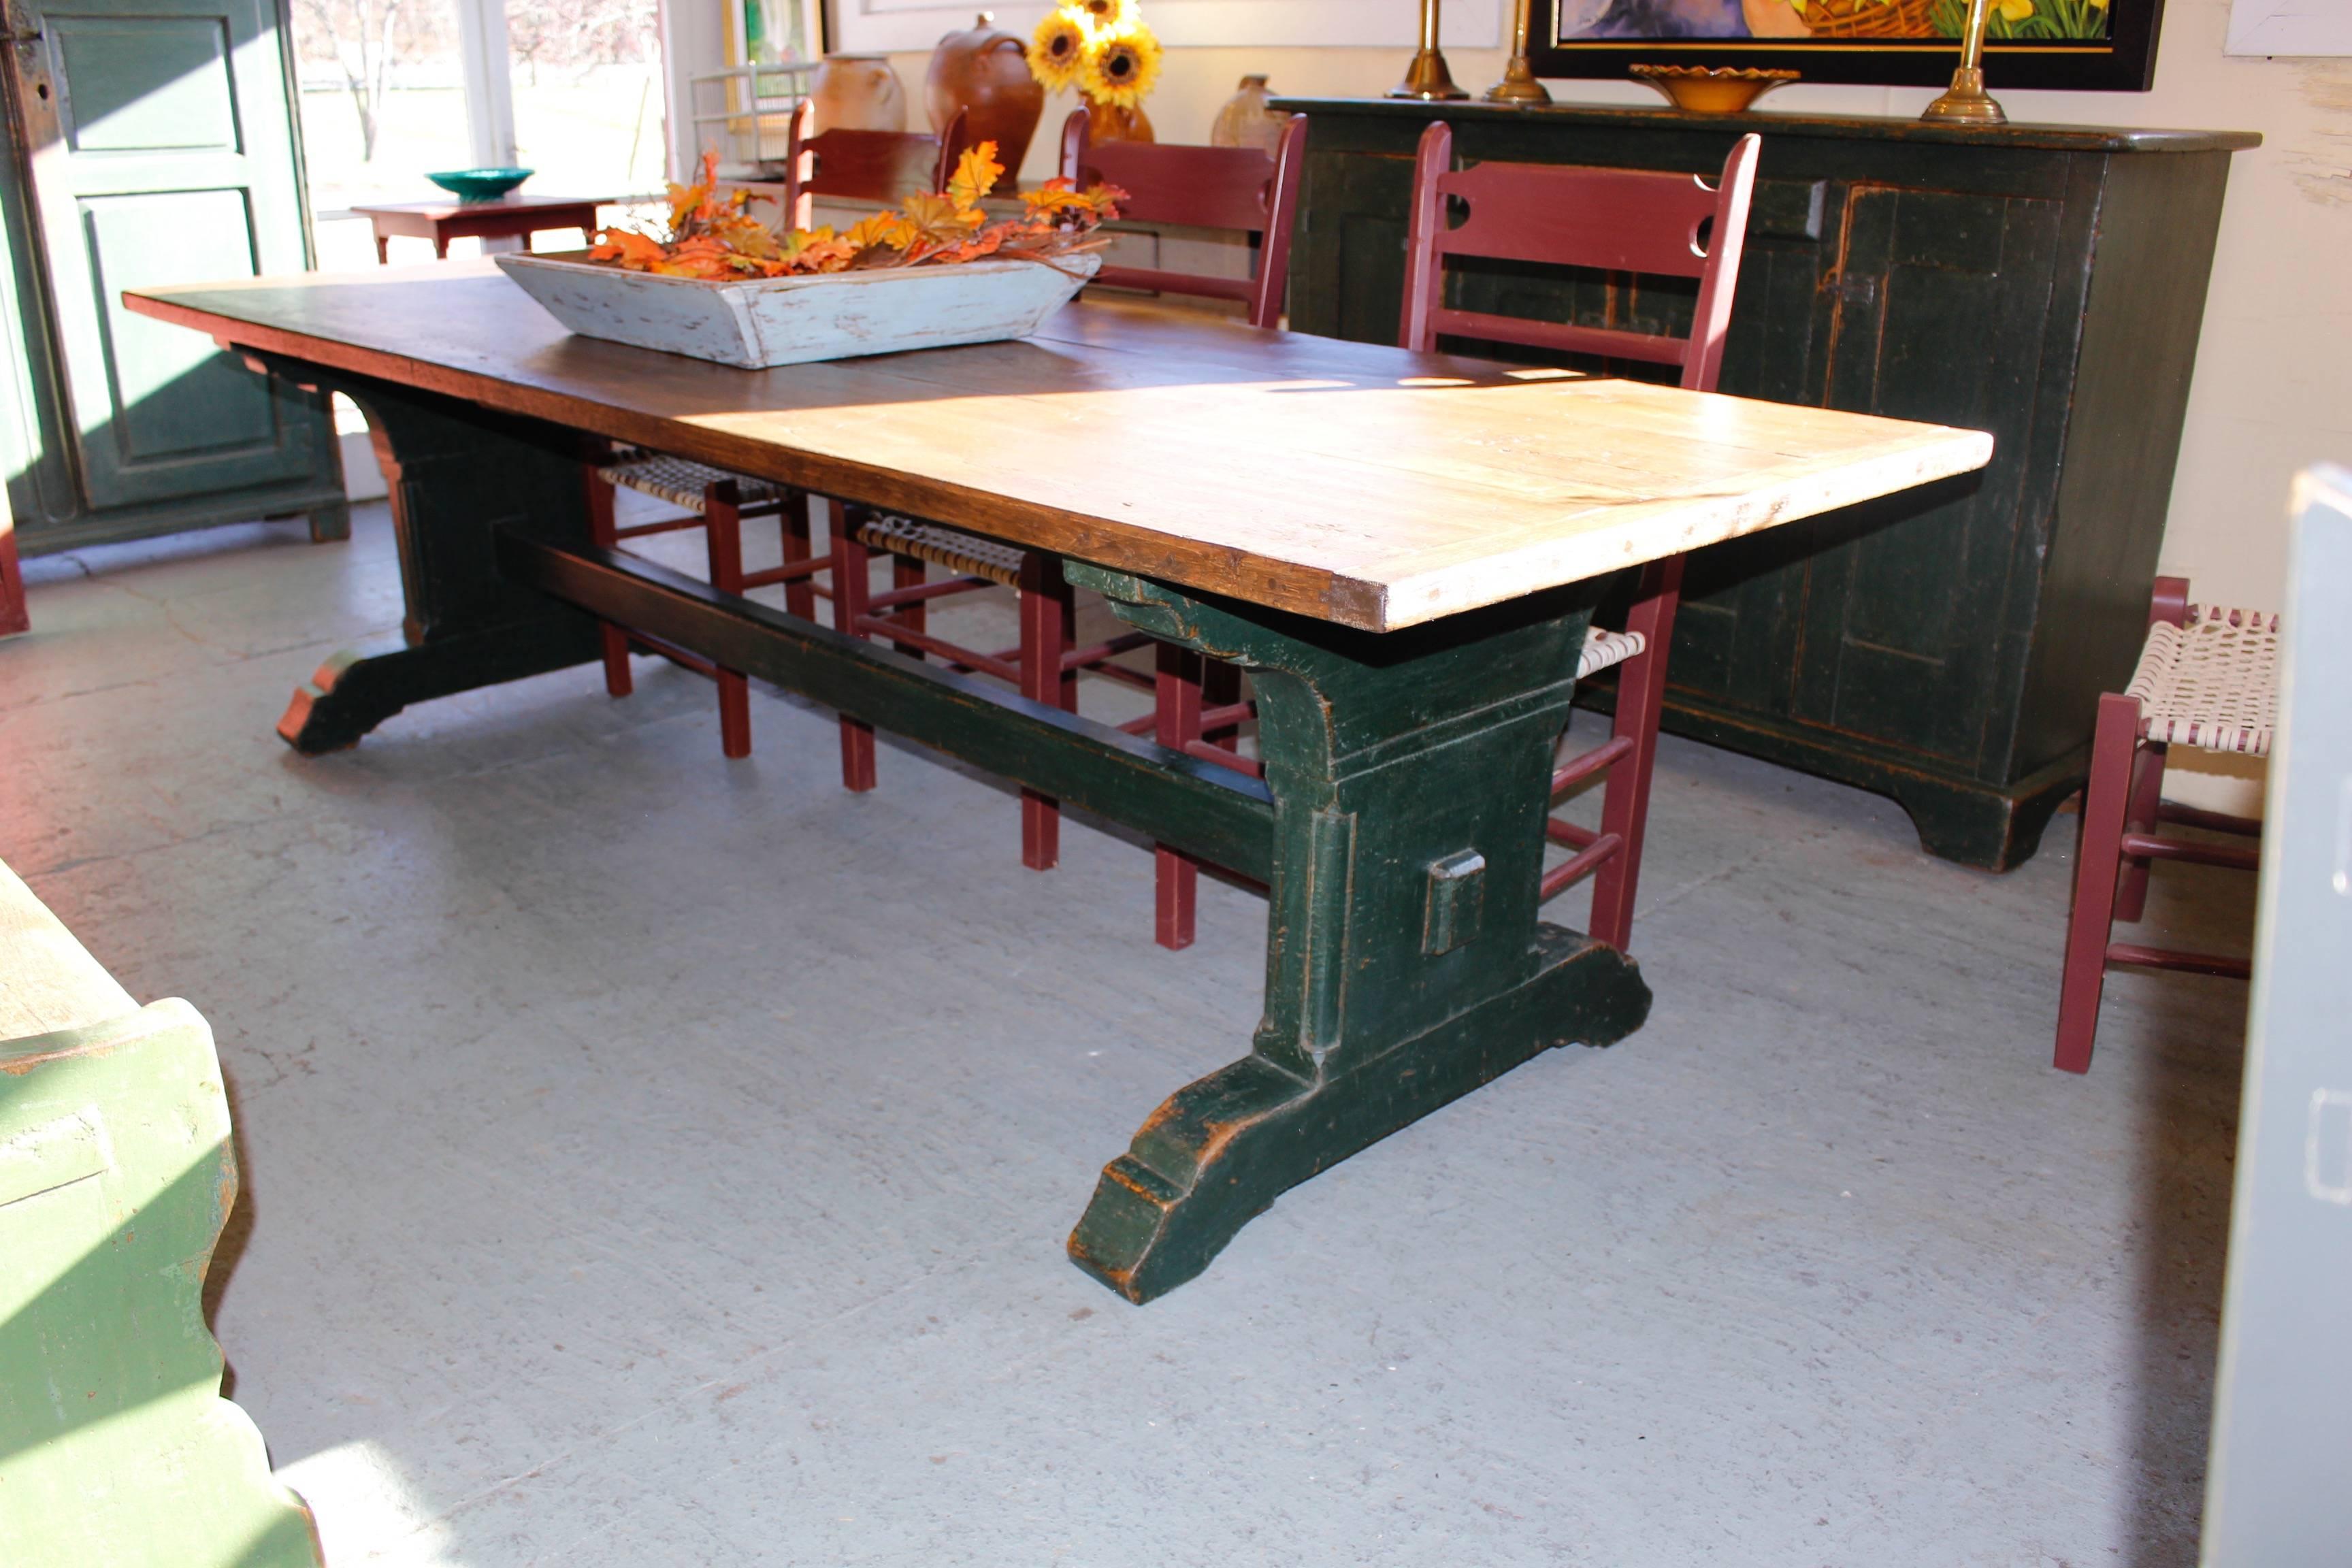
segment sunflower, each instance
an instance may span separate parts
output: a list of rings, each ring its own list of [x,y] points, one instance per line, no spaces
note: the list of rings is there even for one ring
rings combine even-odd
[[[1063,0],[1063,9],[1080,17],[1091,32],[1097,35],[1123,28],[1137,21],[1133,0]]]
[[[1058,91],[1077,85],[1088,41],[1086,25],[1065,10],[1049,14],[1037,26],[1026,55],[1033,77],[1050,91]]]
[[[1160,69],[1163,48],[1149,28],[1137,20],[1095,38],[1085,51],[1079,83],[1082,93],[1091,100],[1129,110],[1137,110],[1154,86]]]

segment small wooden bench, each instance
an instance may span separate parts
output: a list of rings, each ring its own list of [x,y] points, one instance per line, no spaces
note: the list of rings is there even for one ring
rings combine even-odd
[[[243,1411],[219,1396],[224,1359],[202,1316],[204,1277],[237,1189],[227,1105],[209,1026],[184,1000],[140,1006],[5,865],[0,865],[0,1563],[148,1568],[316,1568],[321,1561],[309,1509],[273,1478],[261,1436]]]

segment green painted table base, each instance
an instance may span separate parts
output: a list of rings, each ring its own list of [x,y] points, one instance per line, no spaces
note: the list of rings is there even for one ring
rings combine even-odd
[[[354,395],[386,447],[411,613],[403,647],[341,657],[299,695],[280,732],[305,752],[347,744],[406,702],[593,658],[593,617],[610,618],[1267,882],[1270,902],[1265,1015],[1245,1058],[1173,1094],[1108,1166],[1069,1242],[1074,1260],[1131,1300],[1145,1301],[1189,1279],[1280,1193],[1553,1045],[1609,1045],[1642,1025],[1651,997],[1625,956],[1538,919],[1537,899],[1553,748],[1569,715],[1576,664],[1597,593],[1580,584],[1401,633],[1373,636],[1069,562],[1067,574],[1139,629],[1250,669],[1258,702],[1263,784],[1142,740],[589,543],[576,449],[567,435],[413,392],[289,366],[286,372]]]

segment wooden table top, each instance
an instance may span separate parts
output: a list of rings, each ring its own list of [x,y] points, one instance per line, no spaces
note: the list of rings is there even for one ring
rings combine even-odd
[[[866,504],[905,511],[1192,588],[1377,632],[1400,628],[1618,570],[1984,466],[1992,440],[1979,433],[1247,328],[1150,306],[1080,302],[1024,341],[750,371],[570,335],[487,262],[161,289],[125,295],[133,311],[203,330],[224,343],[427,389]]]
[[[557,209],[574,209],[614,204],[614,198],[560,197],[509,195],[493,201],[467,203],[450,196],[436,201],[354,205],[348,210],[363,216],[395,215],[436,218]]]

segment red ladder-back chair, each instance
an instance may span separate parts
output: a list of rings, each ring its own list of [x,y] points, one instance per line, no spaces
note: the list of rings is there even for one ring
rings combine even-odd
[[[1718,383],[1761,139],[1751,132],[1734,144],[1713,187],[1693,175],[1644,171],[1486,163],[1455,171],[1450,126],[1430,125],[1420,142],[1409,233],[1401,344],[1433,353],[1441,335],[1507,342],[1579,354],[1680,366],[1683,388],[1711,393]],[[1558,768],[1551,787],[1555,801],[1596,773],[1607,771],[1601,825],[1597,832],[1558,818],[1547,822],[1548,837],[1577,852],[1541,879],[1540,897],[1547,900],[1590,876],[1594,879],[1590,935],[1621,950],[1629,944],[1669,646],[1685,563],[1677,555],[1643,567],[1622,634],[1595,633],[1580,660],[1580,681],[1614,665],[1620,671],[1611,740]],[[1691,333],[1685,339],[1604,325],[1554,323],[1448,308],[1444,301],[1444,262],[1454,256],[1601,269],[1613,274],[1692,278],[1698,281]],[[1459,225],[1448,221],[1456,204],[1467,209]]]
[[[1171,680],[1200,694],[1198,664],[1185,665],[1181,649],[1162,648],[1159,673],[1144,677],[1109,661],[1151,640],[1139,632],[1081,647],[1075,645],[1075,604],[1057,555],[1024,550],[944,526],[842,507],[835,523],[842,561],[835,607],[837,627],[856,635],[888,637],[903,653],[937,655],[951,666],[1011,680],[1030,699],[1076,711],[1079,671],[1087,669],[1158,692]],[[1130,193],[1122,215],[1131,219],[1240,230],[1259,237],[1256,274],[1247,280],[1105,266],[1097,283],[1239,300],[1248,305],[1253,324],[1271,324],[1282,310],[1306,125],[1303,116],[1292,120],[1277,154],[1250,150],[1118,143],[1088,150],[1082,111],[1066,125],[1061,172],[1083,187],[1105,179]],[[1020,598],[1020,645],[991,653],[958,647],[929,635],[923,615],[930,600],[994,584],[1014,588]],[[1058,805],[1051,797],[1023,791],[1023,863],[1034,869],[1048,869],[1058,860]],[[845,715],[842,732],[844,783],[854,790],[874,787],[875,753],[871,728]],[[864,558],[874,551],[893,558],[893,586],[878,594],[867,591]],[[952,574],[943,580],[925,579],[932,563]],[[1156,722],[1147,718],[1127,727],[1148,733]],[[1160,725],[1162,743],[1178,744],[1167,725]]]
[[[1105,264],[1095,279],[1097,285],[1234,300],[1244,304],[1251,326],[1278,328],[1285,308],[1290,253],[1308,124],[1306,115],[1291,116],[1272,156],[1254,148],[1223,148],[1123,142],[1091,142],[1087,112],[1079,110],[1065,122],[1060,173],[1080,189],[1105,183],[1128,191],[1120,214],[1128,221],[1244,232],[1255,243],[1255,276],[1244,279]]]
[[[784,184],[794,228],[813,227],[813,203],[817,196],[891,206],[914,194],[943,192],[967,144],[966,112],[959,109],[941,135],[838,129],[816,132],[814,103],[803,100],[791,117]]]
[[[2063,1071],[2088,1072],[2106,970],[2119,964],[2192,972],[2244,980],[2252,977],[2250,962],[2231,956],[2109,942],[2115,921],[2137,922],[2144,914],[2151,862],[2159,858],[2256,872],[2261,822],[2169,803],[2160,797],[2169,745],[2267,757],[2274,736],[2278,615],[2190,603],[2187,579],[2156,579],[2143,653],[2125,692],[2101,695],[2084,801],[2078,865],[2066,946],[2053,1065]],[[2258,845],[2237,846],[2160,836],[2163,823],[2252,837]]]

